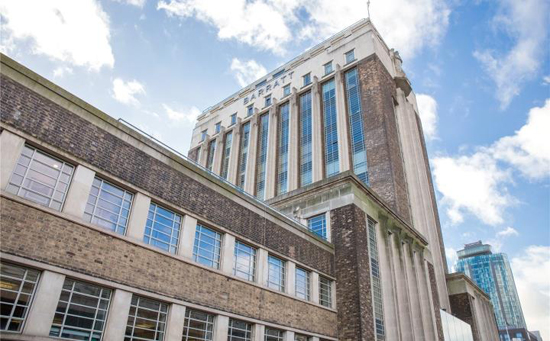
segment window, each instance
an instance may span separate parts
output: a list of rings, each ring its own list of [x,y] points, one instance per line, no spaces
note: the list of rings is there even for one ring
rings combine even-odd
[[[126,330],[125,341],[142,340],[163,340],[167,318],[168,306],[167,304],[154,300],[134,295],[133,294],[130,308]]]
[[[235,276],[245,279],[249,281],[254,281],[255,277],[256,253],[256,249],[243,243],[237,240],[235,246],[234,263],[234,267],[233,271]]]
[[[382,289],[378,259],[378,254],[376,236],[376,223],[372,218],[368,217],[368,223],[369,251],[371,275],[372,291],[374,310],[375,325],[377,337],[379,340],[383,340],[385,336],[385,328],[384,319],[383,302]]]
[[[285,262],[278,258],[272,256],[268,256],[268,276],[267,287],[283,292],[285,291]]]
[[[325,213],[312,217],[308,219],[308,227],[310,231],[318,235],[324,239],[327,240],[327,228],[326,217]]]
[[[39,271],[18,266],[3,262],[0,265],[0,304],[1,308],[0,315],[0,330],[4,331],[21,332],[25,320],[34,295],[37,282],[39,278]]]
[[[232,125],[236,124],[237,120],[237,113],[235,113],[231,115],[230,120],[230,125]]]
[[[224,146],[222,160],[221,170],[221,174],[220,174],[223,179],[227,179],[229,166],[229,162],[232,143],[232,132],[228,132],[225,136],[224,141]]]
[[[285,69],[283,69],[279,71],[274,74],[273,73],[272,79],[275,79],[279,77],[285,73]]]
[[[288,188],[288,163],[289,141],[289,123],[290,115],[289,104],[288,102],[280,107],[278,127],[278,134],[277,177],[277,194],[283,194],[287,192]]]
[[[126,230],[130,210],[133,198],[133,194],[110,183],[98,177],[94,178],[83,219],[101,227],[109,229],[120,234],[124,235]]]
[[[216,134],[220,132],[221,130],[221,122],[219,122],[215,124],[215,132]]]
[[[184,324],[184,328],[182,341],[204,341],[213,340],[214,315],[199,311],[193,310],[186,308],[186,314]]]
[[[231,319],[229,320],[228,335],[228,341],[252,341],[252,324],[242,321]]]
[[[355,50],[352,50],[345,53],[345,61],[347,65],[355,60],[354,51]]]
[[[264,341],[283,341],[283,337],[284,333],[283,331],[266,327],[265,330],[265,334]]]
[[[332,307],[332,297],[331,280],[321,276],[319,276],[319,303],[324,306],[329,308]]]
[[[252,116],[254,112],[253,112],[254,110],[253,105],[249,105],[247,108],[247,116]]]
[[[60,211],[64,202],[72,176],[74,168],[73,166],[31,147],[25,145],[6,189],[9,192],[47,207]]]
[[[269,95],[265,97],[265,107],[270,106],[272,104],[271,95]]]
[[[203,130],[201,133],[201,141],[205,141],[207,136],[207,130]]]
[[[335,81],[333,79],[323,84],[322,89],[323,112],[325,145],[324,144],[325,152],[325,175],[327,178],[336,174],[339,173],[339,154],[338,145],[337,122],[336,95],[335,94]]]
[[[300,132],[299,150],[300,154],[299,169],[299,176],[300,186],[304,186],[310,184],[312,181],[312,104],[311,91],[308,92],[300,96],[299,128]]]
[[[87,283],[77,281],[66,278],[64,283],[57,307],[53,323],[51,327],[49,336],[72,339],[93,341],[101,339],[108,310],[112,290]]]
[[[258,136],[258,150],[256,176],[256,197],[260,199],[260,200],[264,200],[265,193],[266,170],[266,166],[268,147],[268,138],[269,118],[269,114],[266,114],[262,116],[261,115],[260,120]]]
[[[307,341],[310,339],[307,336],[298,334],[295,334],[295,336],[294,341]]]
[[[215,268],[219,268],[221,240],[221,234],[218,233],[199,224],[196,227],[193,255],[195,261],[204,265]]]
[[[361,105],[357,69],[353,69],[345,73],[345,84],[346,88],[349,123],[352,160],[354,173],[366,184],[368,183],[367,160],[363,121]]]
[[[332,62],[332,61],[325,64],[324,65],[324,74],[327,75],[331,73],[332,72],[333,72]]]
[[[148,214],[144,237],[144,243],[155,246],[172,253],[176,253],[178,248],[181,222],[182,218],[180,215],[173,212],[156,204],[152,203],[151,202]]]
[[[212,171],[214,158],[216,146],[216,139],[210,141],[208,147],[208,151],[206,167],[209,171]]]
[[[283,86],[283,96],[285,97],[290,95],[291,93],[290,84]]]
[[[250,135],[250,122],[247,122],[242,126],[241,139],[239,161],[239,166],[238,173],[237,186],[244,189],[246,174],[247,162],[249,141]]]
[[[310,275],[309,271],[296,267],[295,278],[295,291],[296,297],[306,300],[310,300]]]
[[[307,86],[308,85],[311,83],[311,75],[312,74],[308,73],[303,76],[303,86]]]

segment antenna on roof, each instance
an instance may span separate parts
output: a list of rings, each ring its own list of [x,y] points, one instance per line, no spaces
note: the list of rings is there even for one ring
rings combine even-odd
[[[367,11],[368,17],[367,17],[370,21],[370,0],[367,0]]]

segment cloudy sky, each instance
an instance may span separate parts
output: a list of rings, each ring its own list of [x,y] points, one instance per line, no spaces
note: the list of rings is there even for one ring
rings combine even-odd
[[[390,47],[396,48],[404,59],[404,67],[417,93],[436,186],[447,254],[451,267],[462,244],[481,239],[509,255],[529,328],[542,330],[544,339],[550,339],[550,160],[550,99],[549,2],[545,0],[391,0],[371,0],[372,20]],[[0,0],[1,28],[1,51],[114,117],[126,119],[180,151],[187,152],[195,119],[201,111],[329,36],[367,15],[366,1],[300,0],[35,0]]]

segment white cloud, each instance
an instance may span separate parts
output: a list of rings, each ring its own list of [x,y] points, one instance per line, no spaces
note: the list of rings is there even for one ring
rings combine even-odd
[[[518,256],[513,258],[511,262],[516,285],[527,325],[529,330],[539,330],[543,339],[547,340],[550,339],[550,276],[550,246],[539,246],[531,245]]]
[[[231,64],[231,70],[234,76],[237,80],[240,86],[245,86],[267,74],[265,67],[258,63],[254,60],[242,61],[234,57]]]
[[[493,19],[494,26],[502,31],[514,41],[512,48],[504,53],[489,50],[475,51],[473,56],[480,61],[487,74],[496,83],[496,97],[500,103],[501,109],[506,109],[514,97],[518,95],[524,82],[536,75],[544,58],[544,54],[548,51],[546,39],[547,35],[549,4],[547,0],[526,0],[522,1],[508,0],[499,0],[499,11]]]
[[[174,122],[195,123],[197,118],[201,113],[201,112],[198,108],[193,106],[187,110],[176,110],[172,108],[166,104],[163,104],[163,107],[169,119]]]
[[[116,78],[113,82],[113,98],[122,103],[128,105],[137,106],[141,105],[139,101],[136,97],[136,95],[145,95],[145,90],[143,85],[139,82],[135,80],[128,81],[124,81],[120,78]]]
[[[24,49],[30,47],[31,53],[45,55],[52,59],[79,66],[84,66],[91,70],[98,71],[102,66],[113,67],[114,59],[110,43],[109,18],[96,0],[84,0],[80,1],[66,0],[37,1],[3,0],[0,4],[0,12],[3,20],[1,32],[2,40],[6,40],[11,43],[4,47],[5,51]]]
[[[255,1],[235,0],[213,0],[209,1],[193,0],[168,0],[159,2],[157,9],[166,11],[167,15],[185,18],[192,17],[216,27],[220,39],[232,39],[265,50],[280,54],[285,52],[286,45],[296,38],[295,32],[299,32],[297,38],[320,40],[334,34],[367,15],[366,2],[362,0],[335,1],[331,0],[259,0]],[[389,2],[372,2],[371,11],[374,22],[389,45],[398,49],[403,57],[408,58],[426,46],[437,44],[445,33],[448,25],[449,10],[444,0],[397,0]]]
[[[508,227],[501,231],[497,232],[496,236],[499,237],[503,237],[518,236],[519,234],[519,232],[515,229],[512,227],[508,226]]]
[[[550,75],[546,76],[544,76],[543,79],[543,84],[545,85],[549,85],[550,83]]]
[[[422,123],[422,126],[426,139],[431,140],[435,138],[437,134],[437,123],[438,119],[437,104],[436,100],[432,97],[428,95],[424,94],[417,94],[416,96],[419,113],[420,118]]]
[[[447,263],[449,266],[451,274],[453,272],[455,272],[455,265],[458,259],[457,251],[454,248],[450,247],[445,247],[445,251],[446,255]]]
[[[120,3],[124,3],[130,5],[137,6],[135,7],[143,8],[145,4],[146,0],[113,0]]]
[[[54,69],[53,74],[54,78],[62,78],[66,75],[74,74],[73,73],[73,69],[70,67],[65,66],[61,66]]]

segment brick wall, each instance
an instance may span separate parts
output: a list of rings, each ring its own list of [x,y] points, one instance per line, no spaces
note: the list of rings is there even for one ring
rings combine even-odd
[[[2,208],[0,218],[2,236],[1,251],[7,253],[42,262],[152,292],[240,315],[334,337],[336,336],[336,314],[332,312],[225,276],[173,258],[101,232],[3,197],[0,202]]]
[[[335,267],[337,283],[338,329],[338,337],[339,341],[348,340],[375,340],[371,285],[368,240],[365,213],[355,205],[348,205],[331,211],[331,219],[332,239],[335,246]]]
[[[438,293],[434,267],[430,262],[426,262],[427,266],[432,298],[433,302],[434,316],[435,314],[438,339],[440,341],[444,341],[444,338],[442,325],[440,309],[441,307]]]
[[[474,341],[481,341],[480,337],[477,322],[479,317],[475,317],[475,310],[473,306],[473,297],[466,293],[459,293],[461,294],[450,295],[449,298],[453,315],[465,322],[469,324],[471,327]],[[489,328],[489,325],[484,327]]]
[[[246,208],[199,182],[189,177],[64,108],[56,104],[2,74],[0,81],[0,106],[2,122],[33,136],[99,168],[105,172],[128,182],[178,206],[186,209],[200,217],[206,217],[211,221],[276,251],[318,270],[332,275],[334,256],[331,252],[321,248]]]
[[[411,217],[407,187],[395,114],[394,110],[393,97],[395,93],[395,83],[377,56],[373,55],[359,62],[358,67],[361,92],[361,103],[362,107],[370,186],[383,199],[406,221],[411,223]]]
[[[198,162],[197,158],[200,147],[197,147],[188,151],[188,158],[194,161]]]

